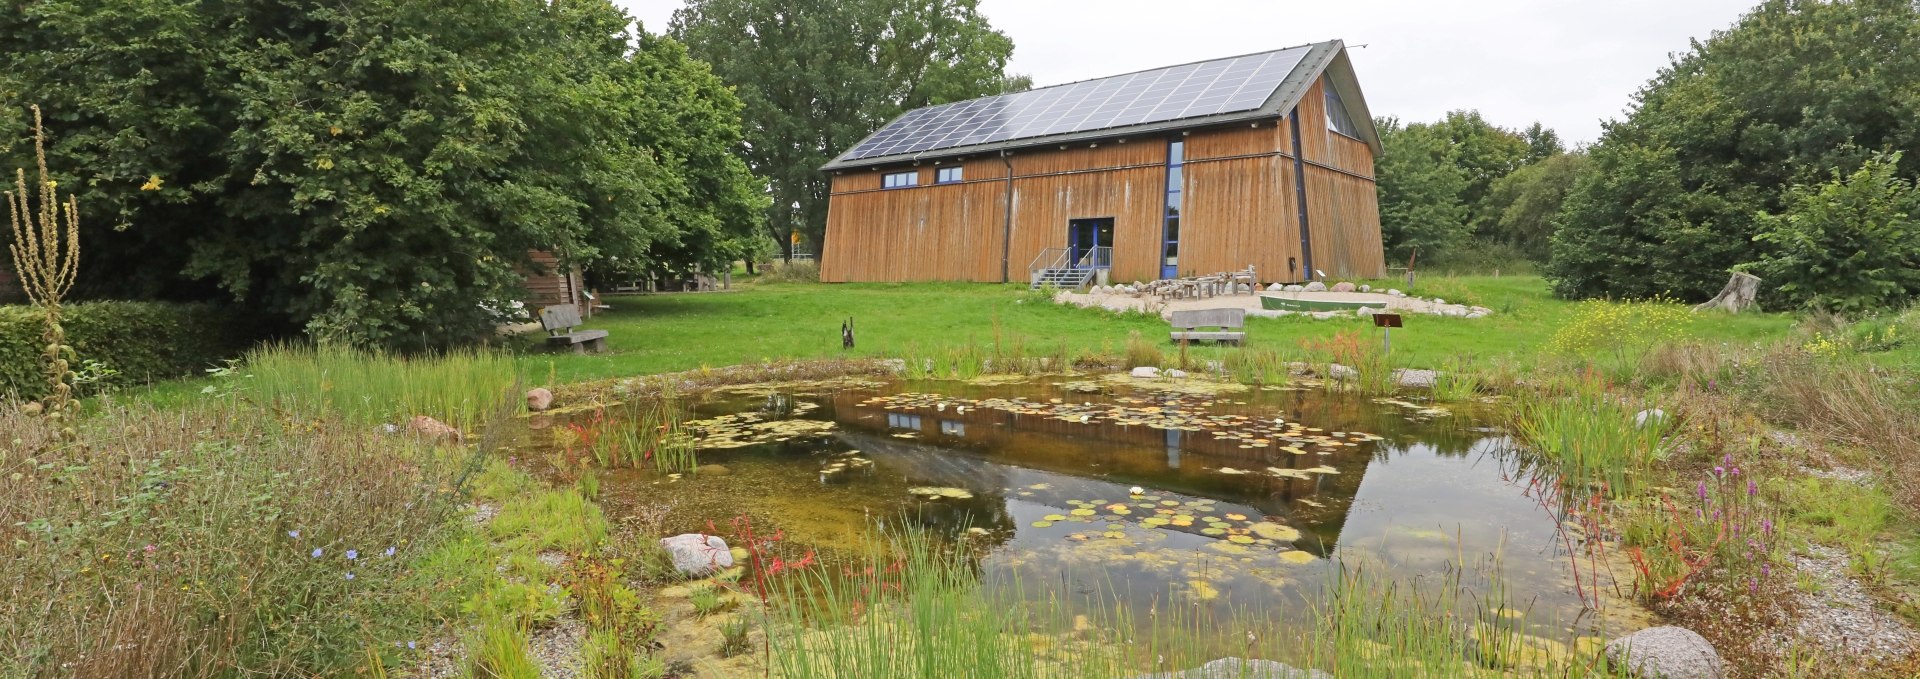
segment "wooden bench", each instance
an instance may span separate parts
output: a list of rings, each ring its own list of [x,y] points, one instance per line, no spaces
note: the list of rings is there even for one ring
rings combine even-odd
[[[549,334],[547,340],[549,346],[570,348],[574,353],[600,353],[606,350],[605,340],[609,333],[604,330],[576,330],[582,323],[578,308],[570,303],[543,307],[539,313],[541,325]]]
[[[1172,342],[1195,341],[1233,342],[1237,345],[1244,343],[1246,334],[1243,330],[1246,310],[1241,308],[1217,308],[1213,309],[1179,310],[1172,312],[1171,324],[1174,329],[1170,334]],[[1219,328],[1215,331],[1202,331],[1198,328]]]

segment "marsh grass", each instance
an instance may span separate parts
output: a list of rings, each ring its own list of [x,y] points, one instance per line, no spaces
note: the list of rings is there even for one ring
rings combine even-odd
[[[1474,398],[1487,386],[1479,365],[1469,357],[1455,357],[1449,359],[1439,368],[1433,384],[1432,395],[1434,399],[1442,401],[1462,401]]]
[[[1266,386],[1284,386],[1292,380],[1292,365],[1295,361],[1284,352],[1277,349],[1248,348],[1226,353],[1220,361],[1221,370],[1225,377],[1246,384]]]
[[[1514,429],[1528,448],[1552,463],[1562,483],[1603,485],[1611,498],[1634,497],[1658,457],[1663,434],[1668,425],[1666,418],[1652,418],[1646,426],[1636,426],[1635,415],[1652,406],[1610,391],[1603,382],[1589,377],[1572,380],[1559,393],[1549,392],[1520,399],[1514,409]]]
[[[895,538],[866,570],[809,570],[781,577],[768,611],[770,668],[775,676],[847,679],[937,675],[963,666],[971,678],[1099,678],[1184,670],[1220,657],[1269,658],[1346,677],[1479,676],[1613,677],[1593,649],[1574,650],[1530,636],[1509,603],[1497,562],[1451,568],[1437,587],[1385,581],[1363,566],[1343,567],[1318,605],[1292,611],[1227,609],[1199,606],[1178,590],[1159,595],[1144,616],[1114,597],[1113,583],[1063,581],[1041,591],[1017,580],[985,583],[966,554],[936,550],[919,537]]]
[[[359,423],[403,423],[414,415],[429,415],[465,431],[477,429],[500,402],[500,395],[519,382],[522,368],[509,354],[481,349],[457,350],[439,354],[407,357],[330,345],[273,344],[250,351],[236,367],[220,371],[222,385],[208,386],[210,393],[227,391],[268,404],[288,403],[319,407]]]

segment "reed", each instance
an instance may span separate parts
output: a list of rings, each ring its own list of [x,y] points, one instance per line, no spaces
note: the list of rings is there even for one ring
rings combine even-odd
[[[1636,415],[1651,408],[1650,404],[1614,393],[1595,379],[1576,380],[1560,393],[1546,393],[1520,400],[1513,412],[1514,427],[1523,445],[1552,463],[1563,484],[1603,484],[1611,498],[1633,497],[1660,453],[1662,437],[1668,426],[1666,417],[1650,417],[1645,424],[1636,424]]]
[[[419,414],[434,417],[464,431],[477,428],[501,400],[501,395],[521,380],[522,370],[509,355],[477,349],[459,350],[416,356],[403,356],[336,345],[272,344],[250,351],[238,366],[215,372],[222,385],[207,387],[208,393],[232,393],[268,404],[295,404],[315,406],[362,423],[401,422]]]

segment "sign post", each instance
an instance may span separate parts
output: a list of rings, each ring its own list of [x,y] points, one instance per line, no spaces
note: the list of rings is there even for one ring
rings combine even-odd
[[[1385,333],[1384,348],[1385,353],[1390,355],[1391,349],[1391,328],[1402,327],[1402,318],[1400,314],[1375,313],[1372,317],[1375,326],[1383,328]]]

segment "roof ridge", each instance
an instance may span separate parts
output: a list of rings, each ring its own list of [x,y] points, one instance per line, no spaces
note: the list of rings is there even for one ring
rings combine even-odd
[[[1307,48],[1338,41],[1336,39],[1317,42],[1312,42],[1280,48],[1209,58],[1154,67],[1078,80],[1031,88],[1021,92],[1029,92],[1073,85],[1100,80],[1129,76],[1147,72],[1171,69],[1179,67],[1281,52],[1303,48]],[[994,95],[990,95],[974,98],[981,99],[1019,93],[1010,92]],[[974,99],[969,99],[948,103],[960,103]]]

